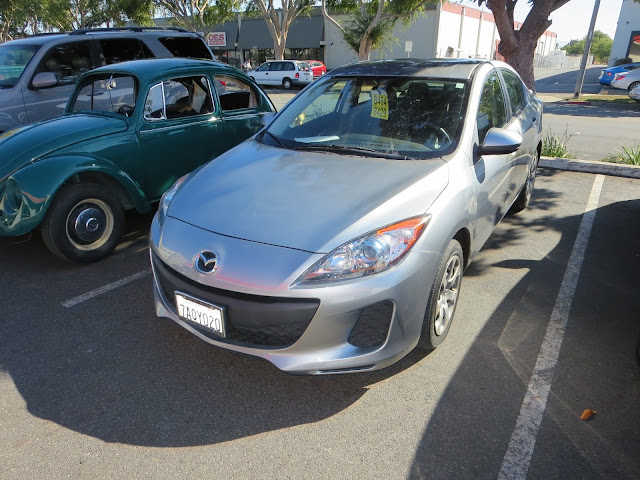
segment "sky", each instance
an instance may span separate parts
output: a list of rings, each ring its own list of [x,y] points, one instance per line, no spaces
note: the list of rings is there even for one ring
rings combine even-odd
[[[567,4],[552,13],[550,17],[553,22],[549,30],[558,34],[558,44],[566,43],[573,39],[580,39],[586,36],[593,11],[595,0],[570,0]],[[613,39],[617,24],[623,0],[601,0],[595,28],[607,34]],[[516,6],[514,17],[516,21],[523,22],[530,8],[528,0],[519,0]],[[469,0],[462,0],[453,2],[478,8],[476,3]],[[483,9],[488,11],[484,5]]]

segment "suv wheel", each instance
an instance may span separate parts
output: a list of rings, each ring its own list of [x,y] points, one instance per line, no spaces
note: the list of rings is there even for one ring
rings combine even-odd
[[[282,82],[283,88],[288,90],[292,88],[292,83],[291,79],[287,78],[284,78]]]

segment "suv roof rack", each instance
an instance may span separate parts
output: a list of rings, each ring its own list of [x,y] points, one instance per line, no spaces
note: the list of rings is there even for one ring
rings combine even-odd
[[[134,26],[129,27],[120,27],[98,28],[85,28],[76,30],[69,33],[69,35],[83,35],[88,33],[99,32],[132,31],[136,32],[140,32],[150,30],[167,30],[186,33],[192,33],[187,30],[182,28],[176,27],[152,27]]]
[[[26,36],[28,37],[14,38],[14,40],[15,40],[23,38],[28,38],[45,36],[58,35],[64,35],[70,33],[65,31],[61,31],[59,32],[43,32],[30,35]]]

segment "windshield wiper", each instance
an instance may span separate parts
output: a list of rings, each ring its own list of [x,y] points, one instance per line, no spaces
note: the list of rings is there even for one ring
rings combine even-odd
[[[278,143],[278,145],[285,149],[289,149],[290,148],[286,146],[279,137],[273,134],[267,130],[265,130],[265,134],[267,134]]]
[[[412,158],[405,155],[385,152],[382,152],[377,150],[360,147],[351,147],[340,145],[328,145],[314,144],[312,145],[302,145],[294,147],[295,150],[319,151],[330,152],[344,153],[348,154],[361,155],[376,157],[392,159],[406,160]]]

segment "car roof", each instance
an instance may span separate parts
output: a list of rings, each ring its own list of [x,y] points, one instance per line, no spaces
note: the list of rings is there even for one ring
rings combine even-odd
[[[478,66],[489,62],[485,60],[471,59],[401,59],[397,60],[383,60],[352,63],[330,71],[330,76],[407,76],[464,79],[469,79]]]
[[[174,58],[154,58],[130,61],[105,66],[97,68],[86,73],[85,75],[99,74],[102,72],[110,72],[124,74],[135,74],[142,82],[152,81],[161,74],[168,73],[175,75],[183,73],[188,73],[194,68],[198,67],[218,70],[222,73],[230,72],[241,73],[238,69],[223,63],[207,60],[203,60],[172,57]]]
[[[183,29],[174,28],[150,27],[142,27],[140,28],[87,29],[78,30],[71,32],[55,33],[49,34],[47,33],[39,34],[6,42],[2,45],[43,45],[49,43],[56,43],[63,40],[68,41],[72,39],[78,41],[89,38],[111,37],[128,38],[144,36],[177,36],[188,37],[199,36],[194,32],[190,32]]]

